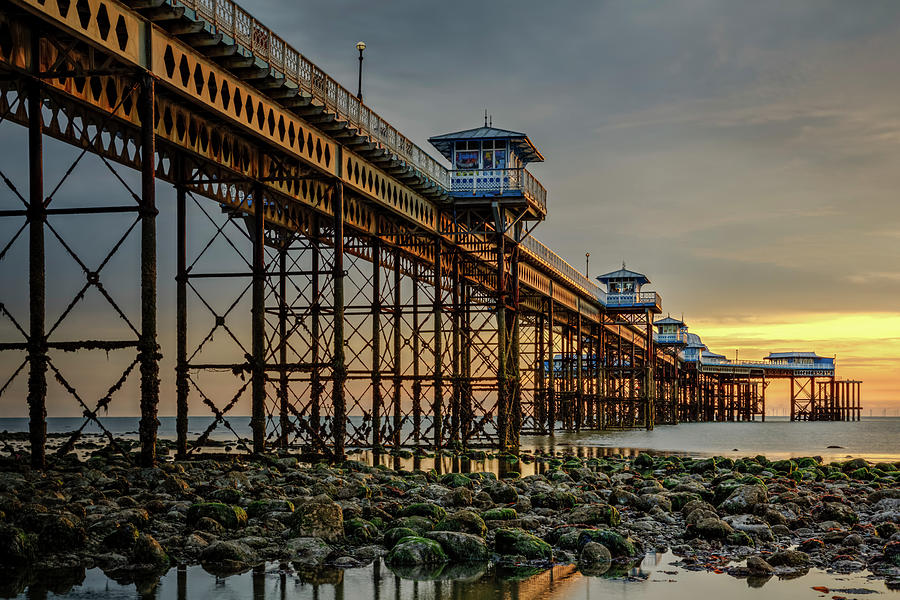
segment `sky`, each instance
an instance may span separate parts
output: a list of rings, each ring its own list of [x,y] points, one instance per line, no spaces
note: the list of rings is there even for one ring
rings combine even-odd
[[[626,265],[647,275],[663,298],[663,311],[682,317],[715,352],[755,359],[777,350],[812,350],[836,358],[840,377],[864,380],[863,402],[875,411],[900,411],[900,205],[895,198],[900,185],[900,4],[890,1],[809,0],[737,2],[703,0],[651,1],[453,1],[245,0],[242,6],[348,88],[356,89],[357,40],[366,41],[363,86],[366,103],[419,145],[430,150],[428,136],[479,126],[486,108],[496,126],[528,133],[547,160],[529,168],[548,190],[549,215],[535,235],[580,269],[589,251],[591,276]],[[171,319],[174,258],[166,229],[172,216],[160,214],[160,320]],[[73,195],[91,195],[102,167],[95,161],[72,174]],[[13,144],[0,148],[6,164],[22,157]],[[160,328],[164,344],[173,336]],[[769,401],[783,407],[787,397]]]

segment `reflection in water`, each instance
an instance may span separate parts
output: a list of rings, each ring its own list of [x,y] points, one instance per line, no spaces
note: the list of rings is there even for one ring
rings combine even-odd
[[[280,570],[275,563],[245,573],[223,578],[209,574],[199,567],[178,568],[153,581],[118,583],[105,577],[99,569],[58,571],[50,575],[12,577],[0,572],[0,597],[43,599],[51,593],[64,598],[132,598],[167,600],[251,598],[258,600],[460,600],[488,598],[498,600],[562,600],[570,598],[599,599],[611,597],[626,597],[632,600],[679,600],[700,597],[759,600],[763,593],[767,599],[808,597],[811,586],[824,586],[832,588],[862,588],[881,593],[890,594],[883,581],[868,581],[863,574],[835,576],[814,569],[809,576],[796,579],[738,579],[725,575],[685,571],[672,566],[676,556],[665,554],[648,554],[639,565],[599,576],[588,576],[578,571],[575,565],[558,565],[550,569],[536,569],[529,567],[502,568],[492,565],[450,565],[433,569],[392,571],[379,560],[366,567],[343,571],[331,568],[296,572]]]

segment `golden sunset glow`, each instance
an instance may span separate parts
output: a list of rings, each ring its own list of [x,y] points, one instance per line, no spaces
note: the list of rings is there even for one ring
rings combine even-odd
[[[690,321],[691,331],[698,334],[710,349],[734,359],[736,349],[740,359],[759,360],[772,351],[814,351],[823,356],[837,356],[837,375],[843,379],[859,379],[864,381],[862,390],[864,405],[879,414],[886,407],[891,415],[897,408],[897,399],[900,395],[900,313],[876,313],[854,314],[832,313],[809,313],[803,314],[760,316],[736,320],[705,320],[701,317]],[[787,397],[776,388],[770,397],[770,406],[780,406]]]

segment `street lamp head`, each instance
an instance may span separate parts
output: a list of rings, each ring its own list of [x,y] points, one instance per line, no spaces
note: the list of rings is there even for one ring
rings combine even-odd
[[[361,53],[366,47],[366,46],[365,42],[361,41],[360,41],[356,43],[356,47]]]

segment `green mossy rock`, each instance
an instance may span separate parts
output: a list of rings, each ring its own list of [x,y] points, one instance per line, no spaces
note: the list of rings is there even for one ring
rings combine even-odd
[[[797,550],[788,550],[776,551],[766,559],[769,564],[776,567],[782,566],[801,567],[809,565],[809,556],[804,552]]]
[[[153,571],[168,569],[171,563],[170,558],[157,540],[148,534],[141,534],[134,543],[132,552],[134,563]]]
[[[0,524],[0,565],[12,567],[23,567],[32,563],[35,557],[36,543],[35,536],[24,533],[21,529],[5,524]]]
[[[248,517],[253,518],[261,518],[273,512],[286,512],[291,513],[295,510],[292,502],[286,500],[276,499],[264,499],[254,501],[250,503],[246,510]]]
[[[654,464],[653,457],[646,453],[640,453],[632,462],[633,467],[638,470],[644,470],[651,469]]]
[[[447,473],[441,477],[440,482],[444,486],[452,488],[465,487],[473,487],[473,481],[465,475],[460,473]]]
[[[582,505],[572,510],[565,515],[566,522],[572,524],[618,526],[621,522],[621,517],[619,511],[614,507],[604,503],[596,503]]]
[[[482,562],[490,559],[491,554],[484,540],[480,536],[454,531],[434,531],[426,534],[426,538],[437,541],[446,554],[451,560],[459,562]]]
[[[378,533],[377,527],[369,521],[359,518],[347,520],[344,524],[345,537],[349,538],[357,542],[367,542],[377,537]]]
[[[785,474],[789,474],[796,470],[797,466],[796,462],[792,460],[785,459],[783,460],[778,460],[771,464],[771,468],[777,472]]]
[[[485,522],[478,514],[468,510],[461,510],[450,515],[436,524],[435,531],[446,531],[466,533],[482,537],[486,536],[487,530]]]
[[[200,553],[200,562],[204,569],[216,575],[225,576],[243,571],[259,562],[257,555],[249,546],[240,542],[232,541],[217,541],[208,546]]]
[[[593,542],[598,543],[606,547],[614,558],[629,557],[634,557],[637,553],[637,549],[633,540],[610,530],[599,529],[581,531],[578,542],[579,547],[583,548],[586,544]]]
[[[201,518],[205,517],[215,520],[227,529],[235,529],[246,525],[248,519],[247,514],[242,508],[218,502],[207,502],[192,505],[188,510],[187,515],[187,522],[188,526],[193,527]]]
[[[447,513],[445,509],[435,504],[424,502],[409,505],[400,511],[399,516],[404,517],[416,516],[428,518],[433,521],[439,521],[445,518]]]
[[[856,512],[849,505],[839,502],[824,502],[814,513],[816,520],[820,522],[829,521],[836,521],[843,524],[852,525],[858,522],[859,518]]]
[[[433,520],[420,516],[410,516],[399,518],[392,523],[392,527],[402,527],[411,529],[417,531],[419,535],[429,531],[433,530],[435,525]]]
[[[842,470],[846,473],[848,473],[862,469],[866,469],[869,467],[869,463],[865,459],[859,458],[844,461],[841,465]]]
[[[548,493],[541,493],[535,494],[531,497],[532,505],[536,508],[547,508],[555,510],[570,509],[575,507],[577,503],[576,497],[571,493],[559,490],[555,490]]]
[[[704,473],[716,470],[716,462],[714,458],[708,458],[693,461],[690,465],[688,470],[692,473]]]
[[[753,540],[746,532],[740,531],[735,531],[727,536],[726,541],[727,544],[737,546],[756,546]]]
[[[383,544],[389,551],[402,539],[408,537],[415,537],[419,536],[421,532],[405,527],[397,527],[387,530],[383,537]]]
[[[407,537],[401,539],[385,557],[386,565],[409,566],[446,563],[449,559],[439,543],[431,539],[420,537]]]
[[[486,521],[514,520],[519,518],[516,509],[512,508],[494,508],[486,511],[481,514],[482,519]]]
[[[553,560],[553,548],[544,541],[533,535],[519,529],[497,529],[495,536],[495,549],[497,553],[504,555],[519,555],[529,559]]]
[[[291,516],[289,522],[292,537],[316,537],[321,538],[327,542],[334,542],[340,540],[344,534],[344,524],[341,506],[333,502],[325,496],[320,496],[312,501],[298,506]]]

